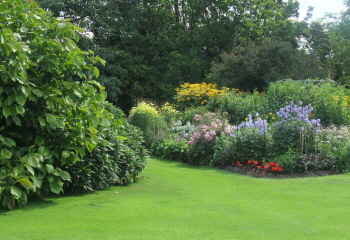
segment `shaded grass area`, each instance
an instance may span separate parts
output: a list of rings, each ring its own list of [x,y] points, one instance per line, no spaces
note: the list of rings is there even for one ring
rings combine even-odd
[[[0,211],[1,230],[0,239],[12,240],[29,239],[299,239],[348,239],[350,232],[347,221],[350,214],[349,200],[350,186],[350,174],[321,177],[292,179],[259,179],[207,167],[196,167],[176,162],[153,158],[137,182],[125,187],[112,187],[107,190],[76,196],[64,196],[54,197],[30,203],[24,207],[13,211]]]

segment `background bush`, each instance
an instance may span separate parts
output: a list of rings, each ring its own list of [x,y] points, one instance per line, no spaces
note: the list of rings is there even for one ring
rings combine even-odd
[[[220,112],[225,112],[231,124],[238,124],[245,120],[245,119],[249,114],[256,115],[257,112],[262,116],[266,116],[268,119],[270,111],[268,107],[268,104],[265,97],[263,93],[260,93],[256,91],[252,93],[242,92],[236,89],[223,95],[217,98],[217,103],[210,101],[208,108],[214,112],[216,107]]]
[[[300,82],[296,81],[287,81],[283,82],[271,83],[266,93],[266,97],[269,107],[273,113],[277,111],[291,102],[297,103],[302,102],[303,105],[311,105],[314,109],[312,118],[320,119],[323,125],[328,126],[332,124],[339,125],[350,125],[350,90],[342,86],[335,83],[329,82],[314,83],[313,81]]]

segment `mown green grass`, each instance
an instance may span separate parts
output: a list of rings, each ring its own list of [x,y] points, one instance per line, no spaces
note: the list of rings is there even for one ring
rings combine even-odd
[[[350,213],[349,201],[350,187],[350,174],[321,177],[292,179],[257,179],[207,167],[195,167],[176,162],[153,158],[137,182],[126,187],[114,187],[107,190],[76,196],[61,196],[34,202],[14,211],[0,211],[0,239],[12,240],[45,239],[161,239],[308,239],[349,239],[350,231],[348,220]]]

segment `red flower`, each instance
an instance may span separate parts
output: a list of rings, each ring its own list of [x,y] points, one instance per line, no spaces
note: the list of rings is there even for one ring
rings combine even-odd
[[[262,165],[265,165],[267,163],[264,161],[263,160]]]
[[[252,162],[253,161],[249,160],[248,159],[247,164],[251,164]]]
[[[236,163],[232,162],[232,166],[233,165]]]
[[[268,169],[270,167],[267,165],[263,167],[265,168],[263,169]]]
[[[261,167],[262,166],[257,166],[257,169],[260,169]]]
[[[236,163],[237,165],[241,164],[240,161],[237,161]]]
[[[273,168],[270,170],[275,171],[277,170],[277,167],[271,167]]]
[[[280,167],[278,163],[275,163],[275,167],[278,167],[276,168]]]
[[[258,165],[258,161],[254,160],[256,161],[252,162],[256,165]]]
[[[239,164],[237,165],[241,167],[242,165],[243,164]]]
[[[277,171],[282,172],[284,170],[280,167],[278,167]]]
[[[275,163],[274,162],[270,162],[269,165],[270,166],[275,166]]]

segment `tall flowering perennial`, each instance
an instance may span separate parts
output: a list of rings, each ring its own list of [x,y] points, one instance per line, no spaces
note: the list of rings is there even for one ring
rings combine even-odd
[[[281,120],[273,125],[274,129],[273,134],[274,143],[273,144],[273,151],[277,154],[281,155],[286,153],[290,149],[298,149],[300,152],[300,154],[306,154],[315,151],[315,145],[314,143],[316,136],[320,131],[321,126],[320,119],[309,119],[312,114],[313,108],[309,105],[302,107],[302,101],[298,105],[292,102],[287,106],[280,109],[276,114]]]
[[[257,133],[261,135],[265,134],[267,130],[267,120],[264,120],[260,118],[256,119],[258,120],[253,120],[251,114],[249,114],[247,120],[238,125],[238,129],[247,128],[245,129],[256,128],[258,129]],[[257,112],[256,117],[260,116],[259,115]]]
[[[310,120],[309,118],[312,114],[313,108],[309,105],[302,107],[297,105],[293,102],[292,102],[287,106],[283,108],[282,108],[275,114],[282,119],[273,126],[277,126],[285,122],[290,121],[300,121],[310,123],[317,127],[321,127],[320,120],[321,119],[314,119]],[[302,101],[298,104],[302,105]]]
[[[203,116],[196,114],[194,118],[194,120],[198,121],[199,123],[189,140],[188,143],[190,145],[194,145],[198,143],[215,143],[215,137],[220,135],[223,132],[227,134],[231,134],[235,129],[235,127],[230,125],[225,121],[221,120],[215,113],[207,113],[207,114]]]
[[[190,107],[195,107],[203,105],[205,105],[210,99],[221,96],[228,92],[230,88],[227,88],[217,89],[217,84],[211,83],[204,83],[198,84],[200,83],[193,84],[185,83],[182,85],[180,85],[180,88],[175,89],[177,92],[177,98],[178,106],[181,110],[181,108]]]

